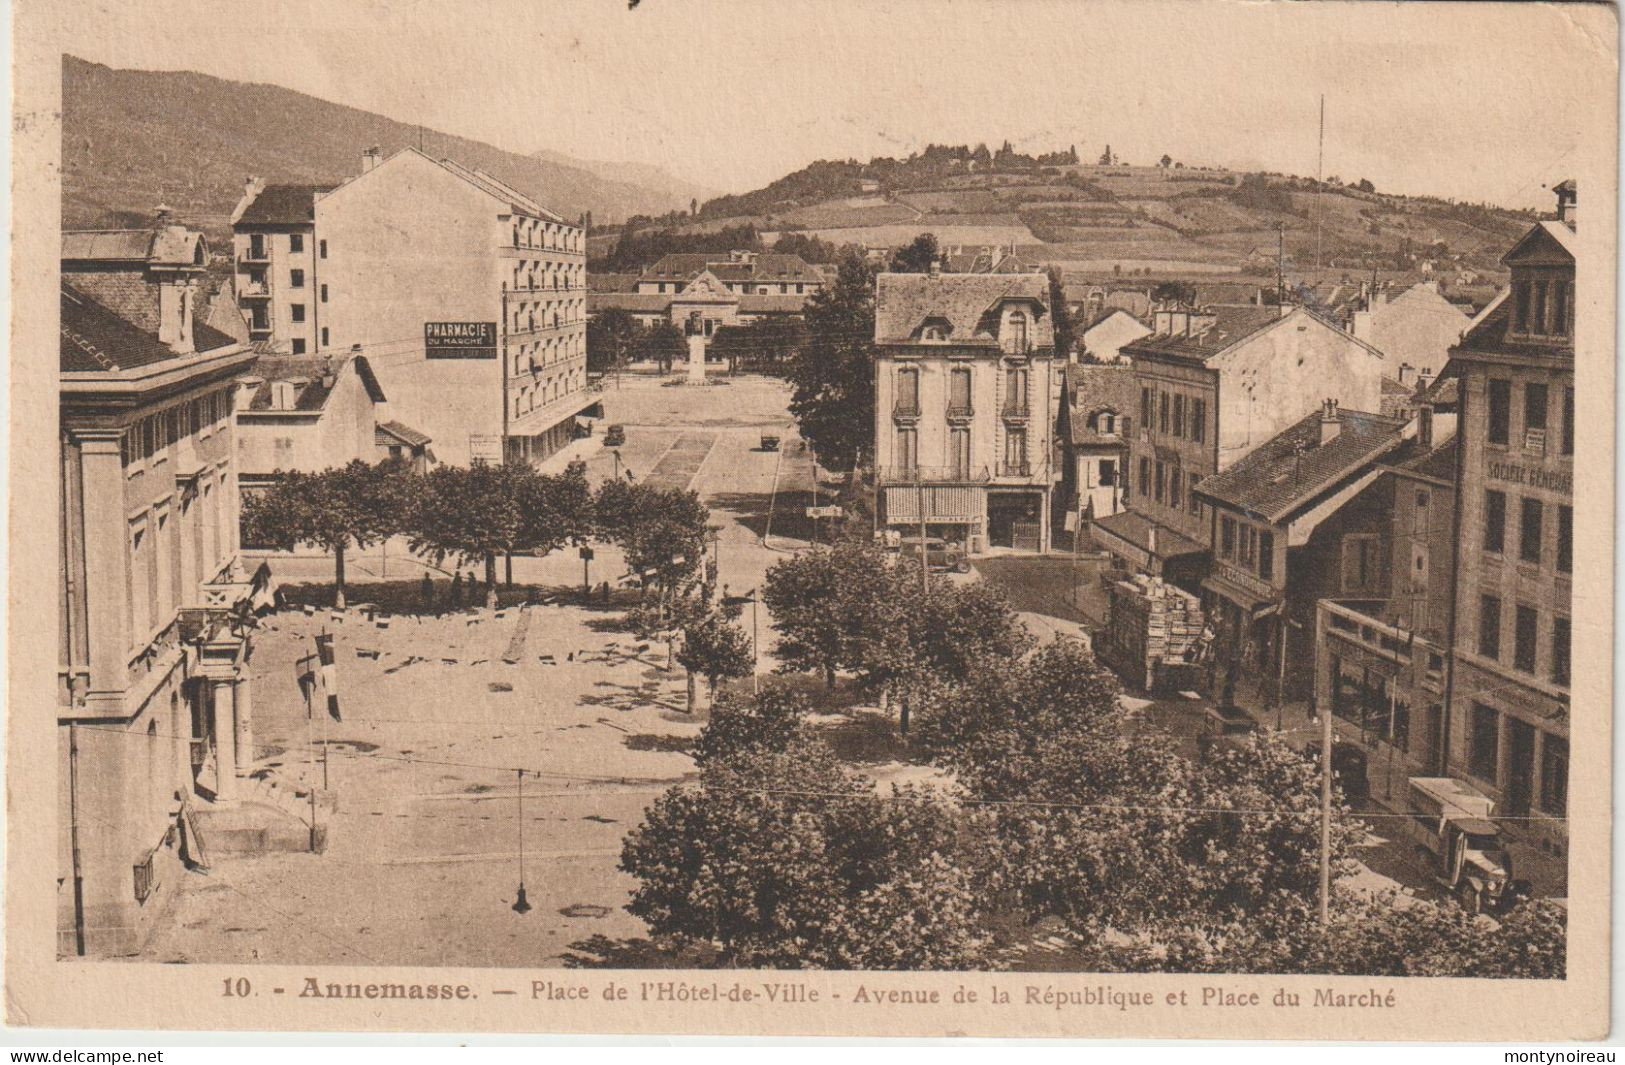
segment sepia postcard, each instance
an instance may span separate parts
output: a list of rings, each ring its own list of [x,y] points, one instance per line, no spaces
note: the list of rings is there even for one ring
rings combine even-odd
[[[14,8],[5,1023],[18,1027],[890,1037],[961,1036],[1482,1041],[1599,1040],[1609,1033],[1618,26],[1611,4],[1187,0],[17,0]]]

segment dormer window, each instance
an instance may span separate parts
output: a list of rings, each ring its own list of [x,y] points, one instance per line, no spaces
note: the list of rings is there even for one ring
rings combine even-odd
[[[1573,317],[1572,283],[1568,277],[1515,277],[1513,284],[1513,332],[1532,337],[1566,338],[1572,335]]]
[[[930,325],[925,327],[922,333],[922,340],[928,342],[941,343],[946,342],[947,338],[946,332],[943,327],[936,325]]]
[[[1025,311],[1016,308],[1009,313],[1007,320],[1006,350],[1016,353],[1025,352],[1028,346],[1028,317]]]

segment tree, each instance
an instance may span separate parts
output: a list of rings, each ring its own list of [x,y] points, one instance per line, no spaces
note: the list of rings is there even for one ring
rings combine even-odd
[[[697,786],[679,785],[661,796],[624,842],[620,868],[639,879],[627,910],[644,920],[657,936],[717,946],[724,965],[743,967],[858,969],[950,969],[978,965],[986,949],[977,866],[981,849],[976,820],[915,789],[896,789],[888,796],[877,795],[872,781],[843,769],[821,743],[800,738],[781,751],[752,747],[727,758],[706,761]]]
[[[1355,187],[1360,191],[1367,193],[1375,193],[1375,185],[1368,179],[1362,179],[1357,182]]]
[[[812,447],[820,464],[831,471],[849,471],[869,458],[874,448],[874,274],[860,256],[852,255],[841,261],[836,280],[809,299],[804,312],[806,339],[791,361],[789,377],[794,388],[790,408],[797,421],[800,434]]]
[[[668,321],[662,321],[639,333],[635,350],[639,359],[657,362],[662,373],[669,373],[674,362],[687,357],[687,342],[681,330]]]
[[[1172,157],[1165,153],[1161,158],[1159,162],[1159,166],[1166,169],[1172,166],[1173,162]]]
[[[695,763],[701,767],[735,758],[753,750],[783,752],[804,736],[804,719],[812,708],[806,697],[788,687],[768,686],[752,698],[724,695],[713,704],[709,720],[697,737],[694,755]]]
[[[521,547],[524,524],[519,501],[533,489],[525,483],[537,475],[528,465],[512,463],[497,465],[477,462],[469,467],[439,466],[427,473],[413,511],[411,547],[440,565],[448,556],[462,563],[484,562],[488,609],[496,606],[496,557]]]
[[[717,685],[721,680],[749,676],[754,669],[755,661],[750,638],[734,621],[741,609],[736,606],[730,609],[711,607],[696,618],[690,620],[682,627],[682,644],[676,659],[687,671],[687,701],[690,714],[696,707],[695,676],[700,675],[706,678],[710,695],[715,695]]]
[[[637,349],[644,330],[638,320],[622,308],[609,308],[596,314],[588,320],[586,327],[586,350],[588,370],[593,373],[619,372]]]
[[[1107,144],[1098,161],[1099,165],[1112,165],[1116,162],[1116,158],[1113,154],[1110,145]]]
[[[350,547],[362,548],[386,538],[400,530],[405,514],[409,475],[390,462],[371,465],[355,459],[347,465],[314,472],[289,471],[267,493],[244,498],[242,520],[245,539],[253,543],[266,544],[290,551],[299,543],[316,543],[333,554],[335,566],[335,604],[342,609],[345,602],[347,552]]]
[[[763,588],[763,602],[770,611],[780,638],[774,651],[786,670],[803,670],[821,673],[831,689],[838,671],[848,669],[876,671],[902,653],[904,633],[902,605],[906,592],[905,581],[886,555],[869,540],[845,540],[828,549],[813,549],[784,559],[769,570]]]
[[[602,483],[593,499],[593,522],[599,536],[621,547],[629,569],[641,576],[644,593],[653,588],[662,602],[692,578],[702,564],[709,513],[695,492],[678,489],[663,489],[613,480]]]
[[[515,479],[520,522],[516,538],[517,545],[541,556],[565,545],[582,545],[588,541],[594,529],[594,504],[592,492],[587,482],[585,463],[573,461],[561,474],[528,476]]]
[[[927,273],[939,258],[940,252],[936,236],[931,233],[924,233],[915,237],[913,241],[897,250],[890,263],[890,272],[911,273]]]
[[[1052,266],[1048,271],[1049,292],[1056,356],[1063,360],[1069,358],[1073,352],[1077,339],[1065,288],[1064,275],[1060,268]]]
[[[708,356],[727,360],[731,374],[741,367],[759,372],[783,372],[805,339],[801,322],[771,317],[733,326],[722,326],[716,330],[708,350]]]

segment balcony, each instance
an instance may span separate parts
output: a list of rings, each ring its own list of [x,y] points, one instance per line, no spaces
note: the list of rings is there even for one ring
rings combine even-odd
[[[262,246],[257,249],[251,246],[243,251],[240,256],[240,260],[245,262],[264,263],[269,262],[270,258],[268,247]]]
[[[238,286],[237,293],[238,298],[246,300],[270,299],[272,295],[271,285],[267,279],[258,281],[245,281]]]
[[[1030,405],[1024,400],[1019,401],[1007,401],[1002,409],[1001,415],[1004,420],[1015,422],[1026,422],[1030,416]]]
[[[916,485],[977,484],[986,483],[991,479],[987,467],[929,466],[885,466],[877,468],[876,475],[878,485]]]
[[[511,299],[527,299],[560,294],[580,293],[586,290],[586,285],[570,285],[546,286],[538,284],[512,285],[504,283],[504,295]]]
[[[1026,460],[1017,462],[1001,462],[998,466],[998,477],[1014,477],[1027,478],[1032,476],[1032,464]]]
[[[970,404],[950,404],[946,411],[946,416],[949,421],[956,422],[963,422],[971,420],[974,415],[974,407]]]
[[[902,421],[915,421],[920,417],[921,409],[917,402],[899,402],[894,405],[893,412],[893,418]]]

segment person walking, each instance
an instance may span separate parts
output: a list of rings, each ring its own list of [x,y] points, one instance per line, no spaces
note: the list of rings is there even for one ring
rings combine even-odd
[[[460,610],[462,605],[463,581],[462,573],[458,571],[454,575],[450,591],[450,606],[452,610]]]
[[[425,614],[433,613],[434,605],[434,591],[433,582],[428,572],[424,571],[420,588],[421,612]]]

